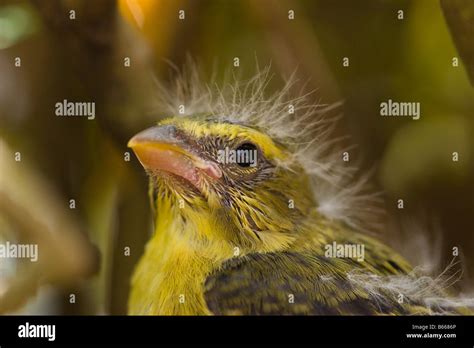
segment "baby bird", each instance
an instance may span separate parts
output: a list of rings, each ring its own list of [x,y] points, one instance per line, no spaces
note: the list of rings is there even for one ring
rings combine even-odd
[[[164,99],[174,111],[178,104],[189,107],[185,116],[178,113],[135,135],[128,143],[149,175],[151,200],[155,214],[154,233],[134,273],[129,304],[129,314],[175,315],[332,315],[426,314],[431,311],[412,289],[394,286],[378,286],[373,284],[396,284],[397,277],[410,280],[412,269],[408,262],[390,247],[358,230],[359,224],[349,214],[336,216],[334,200],[330,209],[318,194],[321,185],[346,193],[354,194],[351,184],[341,185],[337,177],[344,176],[344,168],[333,164],[339,160],[326,152],[335,145],[328,141],[327,120],[303,97],[287,99],[289,87],[267,99],[264,95],[266,77],[260,75],[243,85],[234,85],[227,91],[212,92],[193,79],[189,82],[179,81],[172,96],[163,87]],[[340,195],[341,204],[354,204],[348,211],[362,211],[368,202]],[[432,295],[440,295],[435,287],[431,287]]]

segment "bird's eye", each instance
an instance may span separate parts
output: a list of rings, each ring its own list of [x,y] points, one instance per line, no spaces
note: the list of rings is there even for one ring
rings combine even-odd
[[[257,159],[258,155],[257,148],[254,144],[250,143],[243,143],[236,148],[236,163],[241,167],[251,167],[249,166],[255,167],[257,164]]]

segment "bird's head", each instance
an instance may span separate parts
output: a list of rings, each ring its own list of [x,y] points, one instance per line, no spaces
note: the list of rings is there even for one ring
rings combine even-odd
[[[258,128],[209,116],[202,115],[172,117],[135,135],[127,144],[133,149],[144,168],[149,173],[155,208],[159,217],[161,209],[173,209],[182,220],[199,224],[205,219],[209,225],[199,230],[200,238],[211,240],[224,239],[233,245],[251,250],[271,250],[291,242],[305,218],[315,206],[308,178],[303,169],[292,157],[291,151]]]

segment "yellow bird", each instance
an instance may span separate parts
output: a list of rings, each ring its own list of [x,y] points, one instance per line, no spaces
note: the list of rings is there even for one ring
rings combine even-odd
[[[150,195],[155,213],[154,233],[134,273],[129,304],[129,314],[178,315],[355,314],[427,314],[440,308],[427,305],[420,293],[432,300],[443,295],[442,289],[434,280],[428,284],[418,281],[407,261],[389,247],[357,230],[358,225],[349,213],[336,216],[337,204],[350,205],[346,212],[366,209],[364,199],[352,198],[354,186],[341,187],[337,178],[344,177],[344,166],[336,166],[337,158],[326,153],[334,144],[328,141],[327,122],[304,97],[285,100],[289,88],[266,99],[263,92],[266,79],[259,76],[245,84],[230,87],[227,92],[218,90],[217,96],[192,79],[192,83],[178,82],[176,95],[166,95],[164,99],[174,111],[180,103],[189,107],[186,114],[168,118],[134,136],[129,143],[150,177]],[[329,198],[330,203],[324,202],[322,196],[329,196],[327,186],[338,192]],[[317,189],[323,182],[327,190]]]

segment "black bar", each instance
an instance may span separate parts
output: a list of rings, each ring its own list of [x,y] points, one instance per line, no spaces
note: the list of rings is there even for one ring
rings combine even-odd
[[[432,346],[437,345],[462,345],[472,347],[474,343],[474,317],[452,316],[361,317],[337,317],[333,316],[321,317],[191,317],[93,316],[1,316],[0,321],[0,346],[4,348],[10,345],[45,344],[49,345],[66,344],[128,344],[132,346],[148,344],[224,344],[237,343],[270,344],[274,343],[287,344],[307,343],[316,344],[408,344]],[[19,338],[19,327],[25,323],[39,325],[55,325],[55,340],[50,342],[47,338]],[[441,337],[408,338],[406,334],[418,334],[425,335],[442,334],[455,335],[456,337]]]

